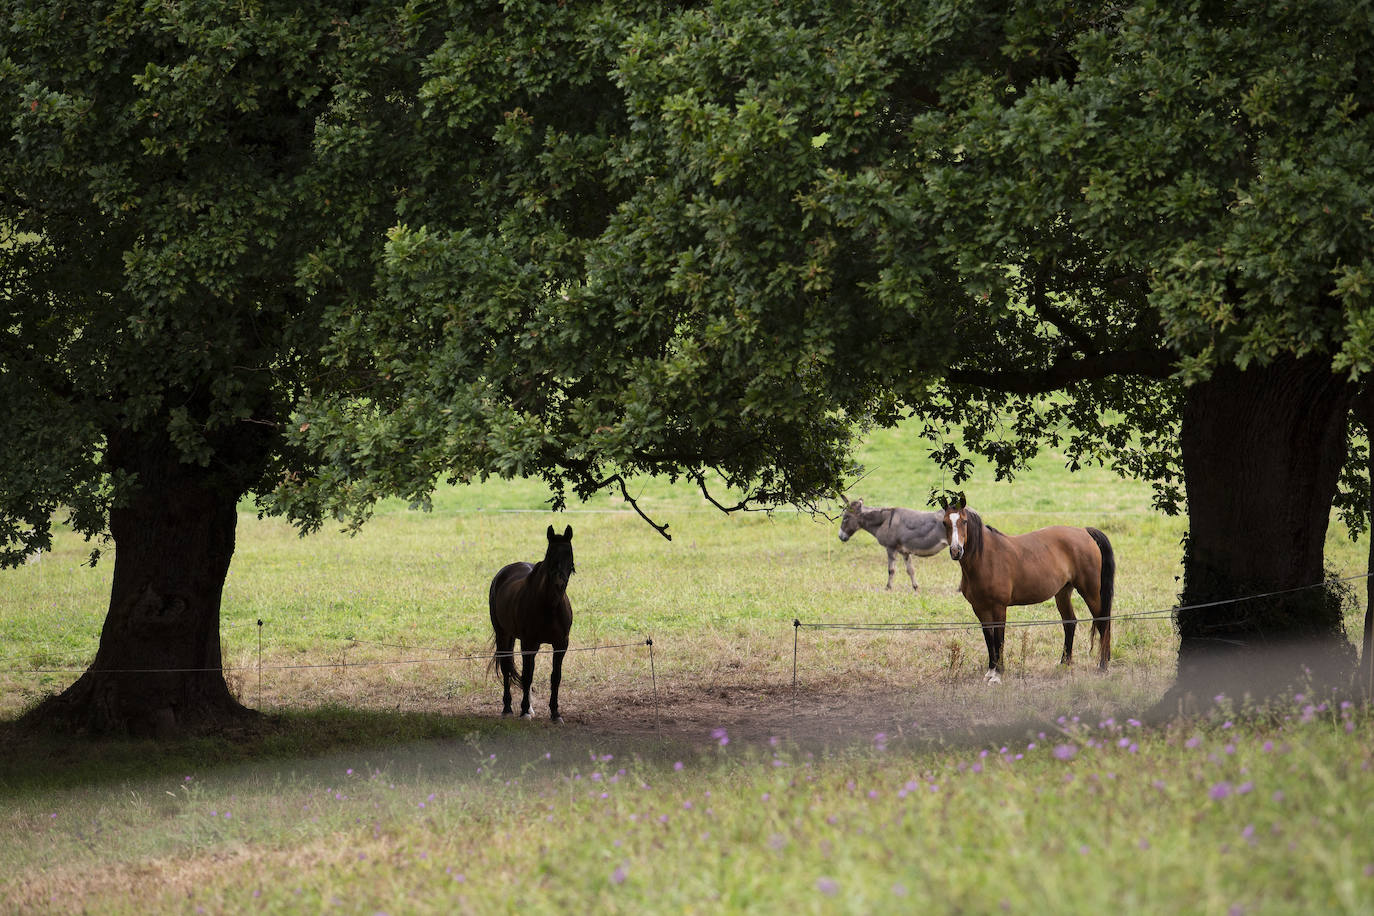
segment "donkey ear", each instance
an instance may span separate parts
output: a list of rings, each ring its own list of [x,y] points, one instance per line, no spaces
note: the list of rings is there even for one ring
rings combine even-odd
[[[570,525],[565,527],[564,538],[571,541],[573,534],[572,529]]]
[[[547,539],[551,542],[555,536],[555,532],[553,527],[550,523],[547,530]]]

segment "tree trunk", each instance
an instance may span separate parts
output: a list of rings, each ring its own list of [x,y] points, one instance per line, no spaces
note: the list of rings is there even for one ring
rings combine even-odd
[[[222,589],[234,549],[238,494],[206,469],[181,463],[175,449],[164,442],[154,445],[143,444],[119,463],[138,474],[138,488],[124,504],[110,512],[110,530],[115,546],[115,564],[109,608],[94,661],[84,675],[61,695],[50,698],[25,717],[35,724],[72,733],[109,734],[160,737],[218,727],[251,715],[230,693],[221,669],[220,610]]]
[[[1176,617],[1180,635],[1178,686],[1166,704],[1190,694],[1205,703],[1218,694],[1261,697],[1315,680],[1327,685],[1349,677],[1352,652],[1344,634],[1340,593],[1325,586],[1310,588],[1325,581],[1323,550],[1329,515],[1345,453],[1345,425],[1353,391],[1318,360],[1286,359],[1262,368],[1219,370],[1212,379],[1188,389],[1182,420],[1181,450],[1189,514],[1181,605]],[[1236,603],[1231,598],[1265,595]]]
[[[1366,572],[1366,610],[1363,625],[1359,680],[1367,699],[1374,700],[1374,385],[1367,382],[1356,396],[1354,402],[1354,414],[1363,427],[1367,441],[1366,469],[1369,482],[1367,510],[1369,526],[1366,534],[1369,539]]]

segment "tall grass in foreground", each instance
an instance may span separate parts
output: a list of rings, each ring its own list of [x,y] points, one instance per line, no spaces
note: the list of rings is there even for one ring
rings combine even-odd
[[[1217,718],[1154,730],[1132,719],[1052,722],[1013,741],[931,751],[873,734],[866,746],[817,757],[775,740],[740,745],[724,726],[703,737],[696,752],[643,756],[608,741],[576,749],[551,728],[526,729],[511,743],[499,731],[383,751],[355,751],[297,763],[224,769],[211,764],[106,791],[26,799],[0,816],[0,866],[6,899],[18,909],[111,912],[565,913],[776,912],[1053,912],[1362,913],[1374,906],[1374,723],[1364,709],[1301,698],[1274,720]]]

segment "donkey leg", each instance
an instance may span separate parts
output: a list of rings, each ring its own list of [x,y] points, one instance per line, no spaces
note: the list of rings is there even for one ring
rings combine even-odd
[[[915,579],[912,558],[910,553],[904,555],[906,569],[910,580],[913,591],[919,591],[919,587]]]
[[[552,670],[550,680],[550,710],[552,722],[560,724],[564,721],[559,711],[559,690],[561,682],[563,660],[567,650],[567,644],[560,646],[555,646],[552,656]]]
[[[895,552],[891,549],[887,549],[888,563],[888,577],[886,590],[891,591],[895,574]]]
[[[531,718],[531,701],[530,696],[538,644],[534,645],[532,649],[527,649],[525,641],[521,640],[522,665],[520,678],[522,690],[522,697],[520,717],[526,719]]]
[[[1064,635],[1064,646],[1061,658],[1061,665],[1072,665],[1073,645],[1077,619],[1071,603],[1071,597],[1072,585],[1067,585],[1055,595],[1056,606],[1063,621]]]

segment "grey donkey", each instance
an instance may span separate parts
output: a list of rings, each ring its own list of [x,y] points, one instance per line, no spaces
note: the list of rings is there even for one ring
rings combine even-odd
[[[898,507],[865,507],[861,498],[847,502],[840,524],[839,539],[844,543],[860,528],[872,534],[887,551],[888,561],[888,575],[887,590],[891,590],[895,573],[897,554],[903,555],[913,590],[919,590],[912,565],[912,556],[928,557],[937,554],[948,544],[941,515],[939,511],[922,511]]]

